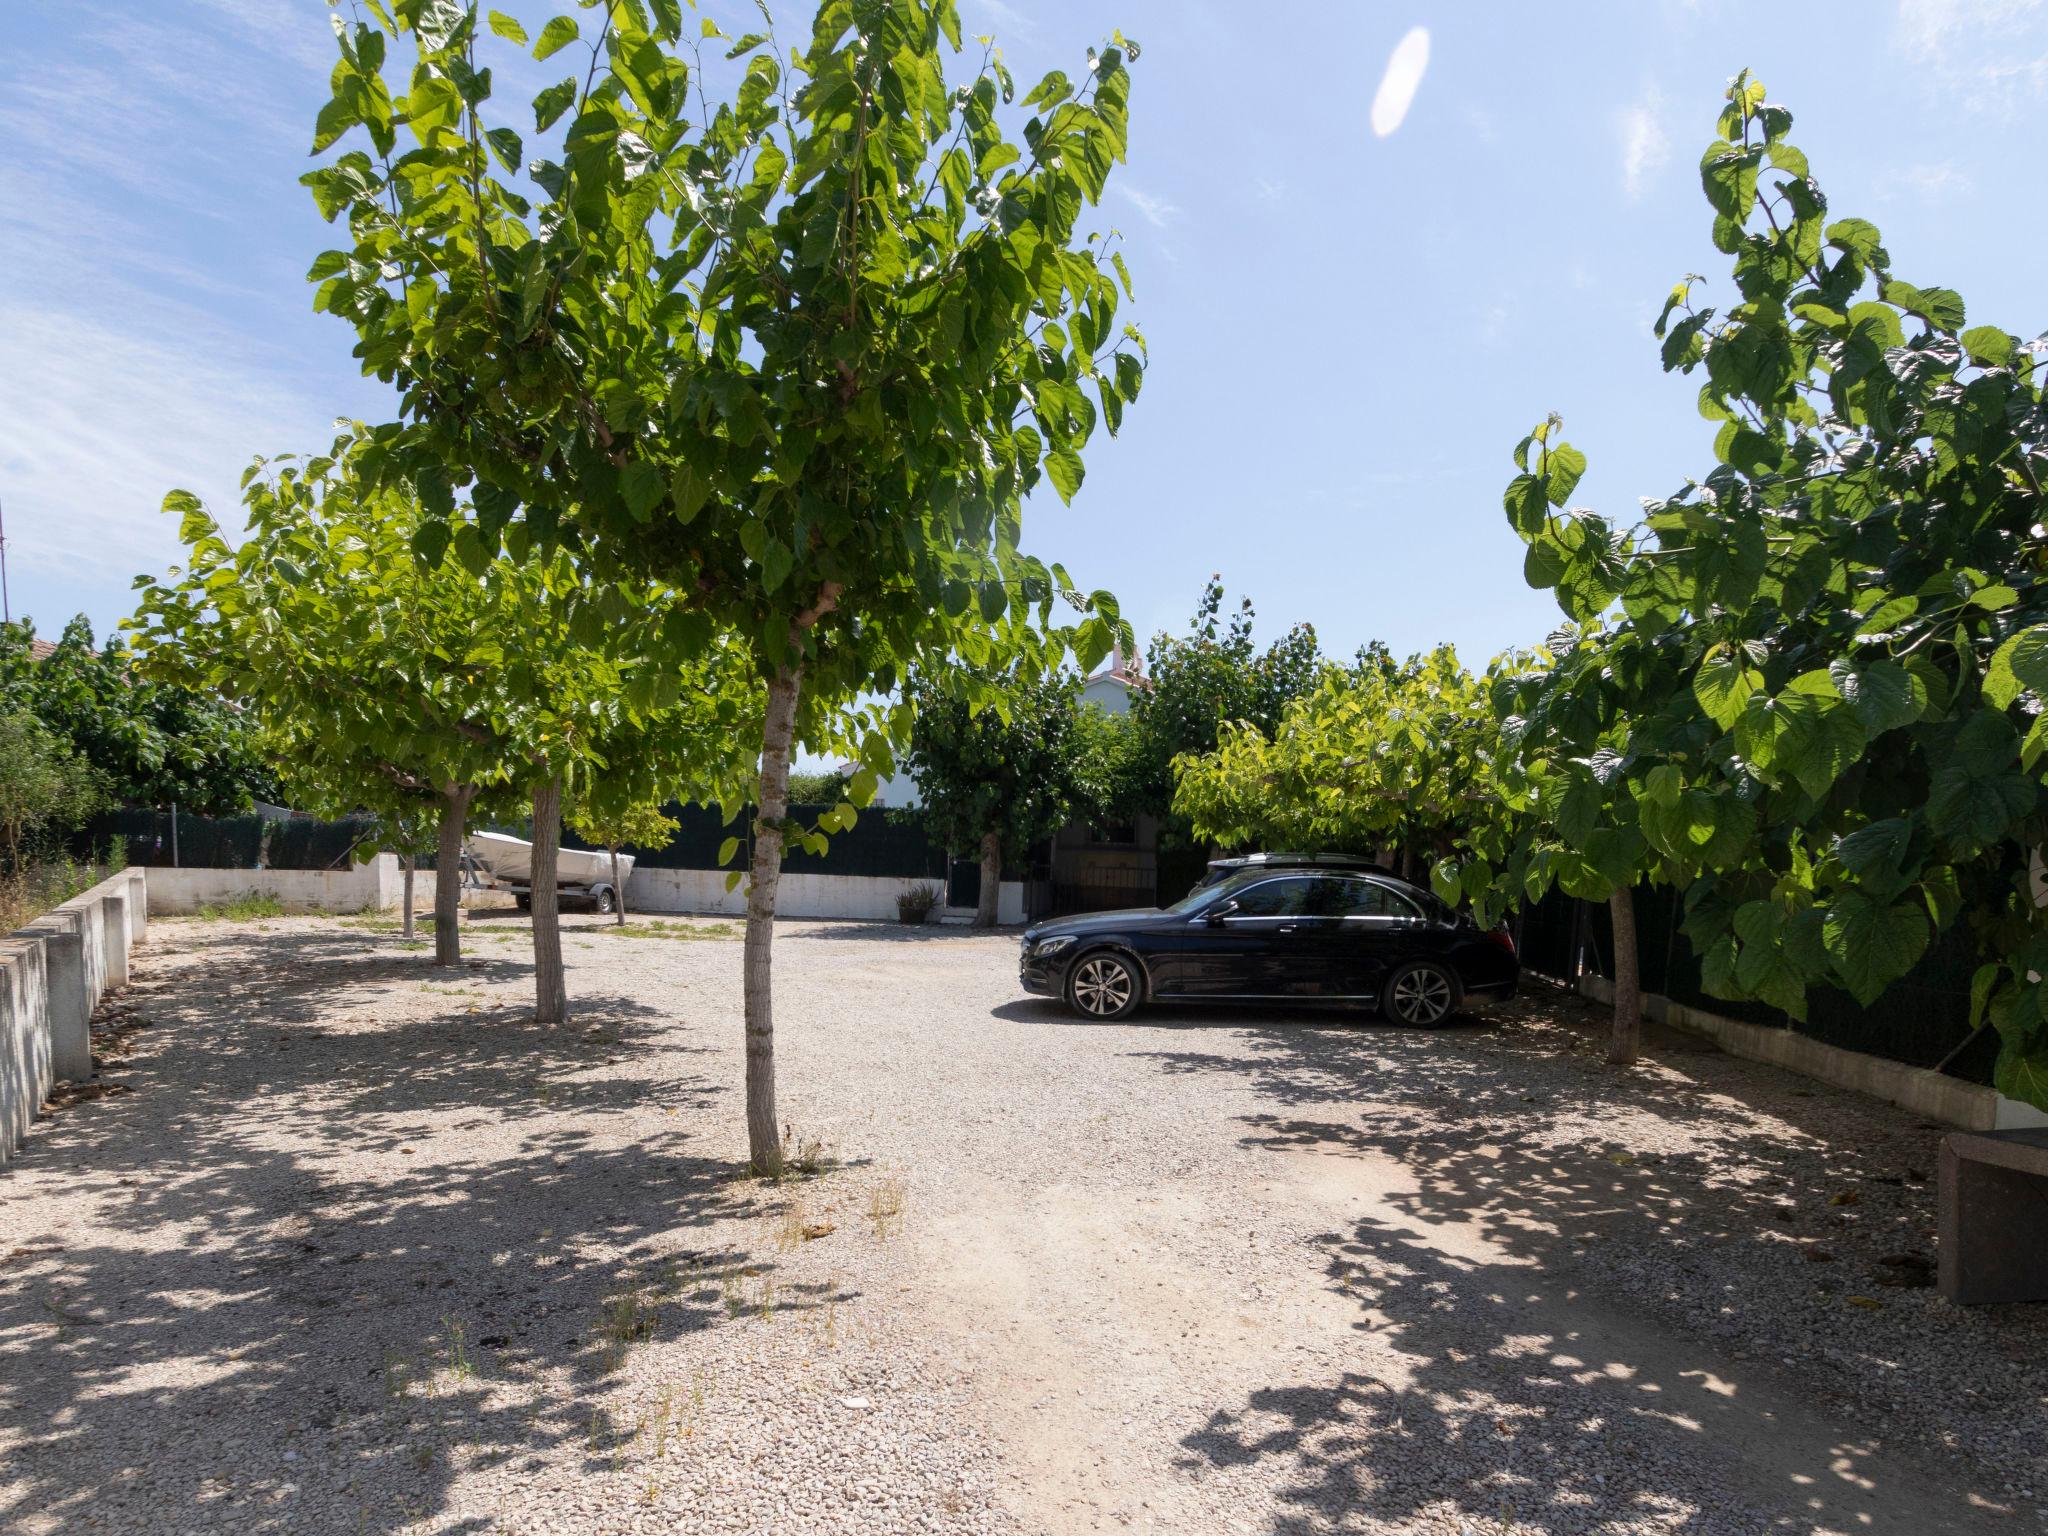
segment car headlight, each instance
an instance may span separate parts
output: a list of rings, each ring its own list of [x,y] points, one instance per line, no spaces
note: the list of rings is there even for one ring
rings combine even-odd
[[[1034,955],[1042,957],[1054,954],[1071,945],[1074,941],[1073,936],[1056,936],[1037,941],[1033,951]]]

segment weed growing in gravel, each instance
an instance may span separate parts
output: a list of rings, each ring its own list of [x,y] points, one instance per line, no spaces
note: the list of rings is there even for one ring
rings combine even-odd
[[[729,1319],[738,1320],[745,1308],[743,1277],[744,1272],[737,1266],[729,1266],[721,1273],[720,1280],[721,1297]]]
[[[476,1359],[467,1348],[465,1331],[461,1322],[444,1315],[443,1320],[448,1339],[448,1370],[456,1380],[473,1379],[479,1375]]]
[[[901,1175],[890,1175],[871,1188],[867,1214],[878,1238],[885,1238],[890,1235],[892,1222],[899,1228],[906,1198],[906,1185]]]
[[[612,936],[682,940],[718,940],[739,937],[735,925],[725,923],[696,924],[643,920],[589,930]]]
[[[396,1351],[386,1350],[384,1357],[383,1379],[387,1396],[394,1400],[403,1399],[416,1379],[416,1367],[411,1358]]]
[[[210,903],[197,908],[192,915],[197,920],[243,922],[284,916],[284,908],[280,899],[273,895],[249,891],[217,904]]]
[[[633,1345],[652,1336],[656,1328],[658,1307],[654,1298],[637,1285],[626,1285],[613,1294],[604,1304],[599,1327],[600,1337],[604,1340],[607,1369],[616,1370],[623,1362]]]

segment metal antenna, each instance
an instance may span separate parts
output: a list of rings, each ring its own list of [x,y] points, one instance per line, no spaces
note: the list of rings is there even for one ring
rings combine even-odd
[[[0,510],[0,623],[11,623],[11,608],[8,602],[6,562],[5,554],[6,542],[4,531],[4,510]]]

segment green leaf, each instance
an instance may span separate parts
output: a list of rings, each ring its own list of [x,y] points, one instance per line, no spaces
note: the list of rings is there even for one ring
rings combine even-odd
[[[1504,496],[1504,506],[1509,520],[1516,532],[1526,539],[1534,537],[1544,526],[1548,516],[1548,503],[1543,484],[1534,474],[1521,473],[1511,481]]]
[[[1560,443],[1549,450],[1545,460],[1544,495],[1553,506],[1563,508],[1587,469],[1587,460],[1584,454],[1568,443]]]
[[[1734,728],[1748,702],[1762,685],[1762,676],[1744,665],[1740,652],[1716,646],[1701,663],[1694,681],[1694,696],[1711,720],[1724,729]]]
[[[544,132],[553,125],[574,102],[577,91],[577,82],[572,78],[567,78],[545,89],[535,96],[533,104],[537,132]]]
[[[533,57],[537,60],[544,60],[579,37],[579,27],[574,19],[564,16],[558,16],[549,20],[543,27],[533,48]]]
[[[724,839],[719,848],[716,861],[718,865],[722,866],[732,861],[740,848],[740,840],[736,835]]]
[[[2012,635],[1995,653],[1983,679],[1984,696],[2000,708],[2010,707],[2024,688],[2048,698],[2048,625],[2036,625]]]
[[[438,568],[450,542],[451,532],[449,525],[445,521],[432,520],[423,522],[414,532],[411,543],[414,554],[429,568]]]
[[[1912,903],[1887,904],[1856,890],[1839,892],[1828,907],[1822,931],[1825,951],[1845,985],[1866,1006],[1874,1001],[1892,981],[1907,973],[1918,961],[1929,940],[1929,925],[1923,909]]]
[[[653,511],[665,498],[667,491],[661,472],[657,467],[643,460],[637,460],[626,465],[620,474],[620,492],[635,522],[644,523],[649,521]]]
[[[2011,364],[2015,348],[2014,337],[1993,326],[1978,326],[1962,332],[1960,340],[1974,362],[1988,368],[2003,368]]]
[[[1994,1070],[1994,1085],[1999,1093],[2017,1101],[2048,1111],[2048,1031],[2036,1031],[2031,1039],[2008,1035],[2003,1036],[2000,1052]]]
[[[1083,482],[1084,468],[1080,455],[1069,447],[1062,445],[1052,448],[1047,454],[1045,460],[1046,471],[1063,502],[1070,503]]]
[[[515,19],[496,10],[488,12],[488,24],[493,32],[522,47],[528,43],[528,36],[522,25]]]
[[[1841,695],[1873,735],[1913,723],[1925,713],[1928,701],[1925,685],[1899,665],[1884,659],[1859,668],[1845,658],[1830,664],[1829,675]]]

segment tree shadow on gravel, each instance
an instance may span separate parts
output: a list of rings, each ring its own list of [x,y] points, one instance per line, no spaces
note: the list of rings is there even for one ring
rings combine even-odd
[[[1538,998],[1506,1011],[1500,1029],[1461,1038],[1393,1031],[1363,1039],[1310,1031],[1254,1030],[1250,1054],[1155,1052],[1168,1072],[1239,1072],[1274,1109],[1244,1116],[1246,1147],[1290,1159],[1290,1170],[1353,1213],[1317,1240],[1325,1282],[1373,1339],[1377,1371],[1273,1385],[1210,1417],[1181,1440],[1190,1466],[1225,1468],[1282,1457],[1291,1473],[1276,1533],[1457,1518],[1474,1530],[1555,1533],[1618,1529],[1921,1532],[2012,1528],[2007,1481],[2039,1489],[2041,1447],[2022,1443],[2048,1391],[2048,1309],[1948,1308],[1925,1285],[1932,1248],[1935,1127],[1716,1053],[1685,1049],[1626,1073],[1604,1066],[1588,1013]],[[1939,1377],[1901,1362],[1950,1363]]]
[[[617,1453],[618,1425],[603,1439],[608,1386],[633,1348],[735,1325],[735,1300],[776,1275],[772,1259],[733,1247],[720,1223],[764,1216],[773,1198],[729,1162],[700,1155],[680,1131],[619,1145],[602,1137],[607,1116],[632,1104],[705,1105],[722,1090],[687,1071],[695,1047],[645,1026],[651,1012],[625,997],[578,998],[588,1028],[546,1030],[516,1018],[451,1010],[422,1018],[318,1024],[323,1008],[364,1005],[365,979],[389,978],[384,959],[348,959],[346,942],[294,934],[248,973],[202,992],[197,968],[130,987],[122,1011],[148,1019],[134,1056],[109,1063],[107,1076],[132,1091],[61,1112],[40,1125],[8,1183],[7,1244],[0,1246],[0,1421],[14,1429],[0,1527],[398,1531],[444,1507],[459,1463],[563,1468]],[[99,1197],[92,1221],[38,1219],[37,1187]],[[831,1288],[783,1284],[775,1305],[790,1311],[847,1299]],[[447,1136],[451,1108],[498,1139],[472,1156]],[[410,1145],[408,1116],[434,1111],[441,1141],[431,1159]]]

